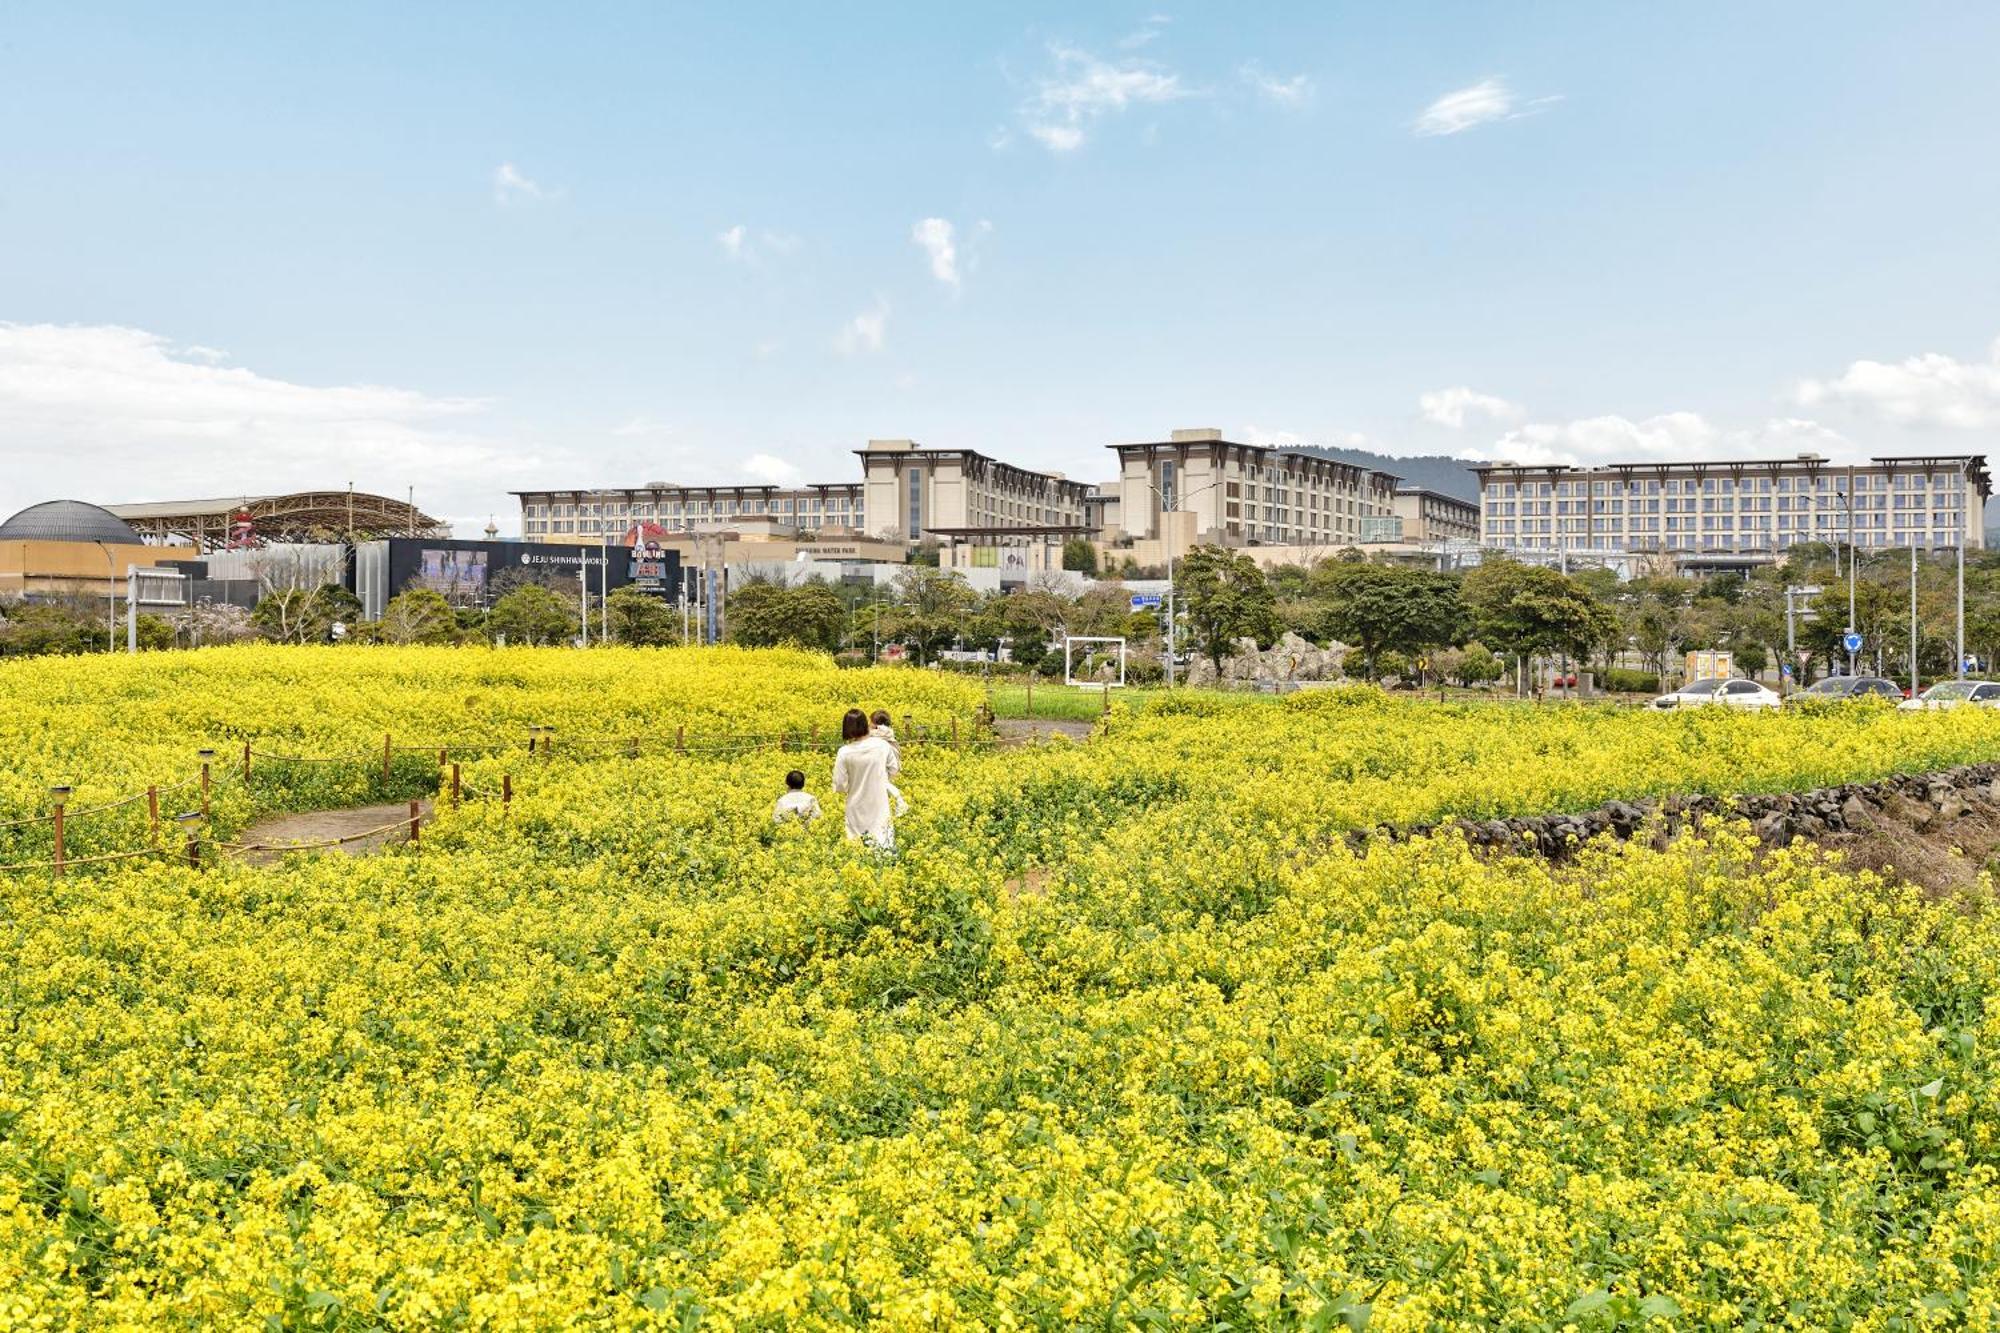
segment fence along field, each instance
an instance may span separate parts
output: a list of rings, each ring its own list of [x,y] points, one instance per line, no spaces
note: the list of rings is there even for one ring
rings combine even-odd
[[[1724,830],[1659,851],[1627,843],[1566,867],[1475,857],[1452,837],[1348,849],[1344,829],[1456,810],[1532,810],[1668,789],[1797,786],[1991,756],[2000,714],[1847,712],[1769,718],[1413,705],[1359,692],[1262,702],[1184,697],[1125,710],[1092,742],[1003,751],[913,747],[902,783],[914,805],[891,861],[848,847],[836,824],[776,829],[767,812],[789,766],[826,796],[825,754],[566,751],[562,737],[624,734],[671,699],[716,734],[821,727],[849,702],[945,721],[978,707],[978,691],[913,670],[865,676],[791,654],[336,652],[311,659],[292,690],[286,653],[210,654],[171,681],[130,666],[72,699],[81,728],[20,729],[42,777],[94,760],[110,790],[228,726],[377,764],[383,734],[521,742],[462,762],[470,788],[519,775],[514,800],[446,806],[415,851],[192,870],[172,860],[4,878],[7,1045],[0,1099],[0,1315],[52,1324],[543,1327],[584,1318],[616,1326],[1118,1325],[1919,1327],[1996,1319],[1994,994],[2000,945],[1988,894],[1937,900]],[[70,689],[33,667],[0,674],[10,700]],[[558,726],[554,753],[526,760],[526,725]],[[279,799],[341,794],[330,777]],[[154,728],[118,714],[126,690]]]

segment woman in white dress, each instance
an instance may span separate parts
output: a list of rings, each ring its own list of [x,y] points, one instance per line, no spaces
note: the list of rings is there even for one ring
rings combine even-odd
[[[862,839],[880,850],[894,847],[893,815],[890,798],[893,778],[901,771],[896,747],[871,733],[869,719],[861,709],[851,709],[844,715],[842,727],[843,744],[836,754],[833,771],[833,791],[845,796],[845,827],[849,839]]]

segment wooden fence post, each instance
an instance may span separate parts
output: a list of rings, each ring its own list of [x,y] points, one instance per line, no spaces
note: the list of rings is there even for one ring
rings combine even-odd
[[[156,785],[150,785],[147,789],[147,799],[149,818],[149,838],[152,845],[158,846],[160,832],[158,790]]]
[[[450,780],[451,802],[454,807],[459,806],[461,799],[461,766],[459,762],[452,762],[450,766]]]
[[[185,848],[185,856],[189,867],[199,870],[201,866],[200,849],[200,843],[198,835],[191,826],[188,832]]]
[[[246,739],[243,748],[242,768],[244,780],[247,788],[251,778],[251,742]]]
[[[509,812],[511,804],[512,790],[511,774],[503,774],[501,790],[501,796],[503,808],[503,816]]]
[[[202,819],[207,820],[210,814],[211,762],[215,752],[209,749],[199,750],[200,764],[201,811]]]
[[[685,753],[685,725],[677,725],[676,740],[675,747],[677,752]]]
[[[958,720],[954,714],[951,720],[951,745],[954,750],[958,749],[960,744],[959,739],[959,727]]]
[[[413,798],[409,801],[408,840],[412,845],[420,842],[421,803],[417,798]]]
[[[1026,714],[1031,720],[1033,716],[1033,692],[1034,674],[1031,669],[1026,678]]]
[[[65,875],[66,848],[65,843],[65,805],[70,788],[57,786],[54,790],[53,815],[53,827],[54,849],[53,874],[57,879]]]
[[[385,733],[382,757],[382,777],[385,784],[391,779],[392,771],[392,758],[393,752],[392,735]]]
[[[438,752],[438,762],[441,769],[448,763],[448,755],[447,748],[441,746]]]

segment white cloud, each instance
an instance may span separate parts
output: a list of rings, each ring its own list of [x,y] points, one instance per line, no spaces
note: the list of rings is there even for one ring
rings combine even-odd
[[[1963,361],[1940,353],[1926,353],[1895,363],[1857,360],[1834,379],[1800,381],[1795,392],[1796,401],[1808,407],[1837,403],[1895,422],[1919,426],[1977,429],[2000,426],[2000,339],[1990,346],[1986,362]]]
[[[198,344],[190,344],[178,348],[180,356],[190,360],[196,360],[211,364],[217,364],[229,359],[229,354],[224,350]]]
[[[771,260],[789,257],[801,247],[800,238],[793,234],[767,229],[754,233],[744,224],[738,223],[718,232],[716,239],[727,259],[754,268],[759,268]]]
[[[1035,124],[1028,127],[1029,134],[1053,152],[1062,153],[1071,152],[1082,146],[1085,137],[1082,129],[1072,126]]]
[[[800,469],[788,461],[767,453],[753,453],[743,463],[743,470],[757,481],[768,484],[789,486],[797,483],[801,476]]]
[[[1799,418],[1775,418],[1753,428],[1722,429],[1695,412],[1671,412],[1635,421],[1615,414],[1562,422],[1531,422],[1506,432],[1491,445],[1467,448],[1464,452],[1472,458],[1531,464],[1589,465],[1622,462],[1676,461],[1690,458],[1780,456],[1810,451],[1830,456],[1855,449],[1850,441],[1819,423]]]
[[[1247,62],[1239,68],[1239,76],[1265,99],[1281,106],[1295,108],[1303,106],[1311,100],[1314,88],[1309,76],[1300,74],[1287,78],[1266,71],[1254,62]]]
[[[646,439],[662,437],[673,433],[673,426],[644,415],[639,415],[630,418],[611,430],[611,435],[620,438],[639,438]]]
[[[911,235],[912,242],[925,250],[933,277],[956,291],[961,285],[954,225],[948,220],[936,217],[921,219],[913,228]]]
[[[879,352],[883,346],[890,307],[886,299],[879,296],[871,307],[859,313],[844,325],[834,340],[835,349],[845,355]]]
[[[1170,16],[1156,13],[1148,16],[1137,29],[1118,40],[1117,44],[1121,49],[1135,50],[1150,44],[1157,39],[1172,21]]]
[[[1499,421],[1516,421],[1525,416],[1525,410],[1520,406],[1498,397],[1476,391],[1466,386],[1455,386],[1425,393],[1419,397],[1419,408],[1424,419],[1455,430],[1464,428],[1470,418],[1476,415]]]
[[[1520,118],[1533,114],[1561,100],[1561,95],[1549,95],[1519,103],[1503,79],[1492,78],[1441,96],[1423,111],[1414,123],[1413,130],[1419,136],[1430,137],[1456,134],[1483,124]]]
[[[546,189],[520,172],[512,162],[504,162],[493,172],[493,185],[495,202],[503,206],[518,202],[534,202],[553,198],[560,192]]]
[[[313,386],[268,377],[244,368],[206,364],[159,335],[128,327],[0,324],[0,438],[18,442],[0,479],[4,512],[47,498],[80,498],[100,503],[265,493],[290,489],[356,487],[393,496],[415,484],[419,505],[434,513],[479,515],[482,524],[498,490],[527,481],[551,460],[493,432],[487,401],[378,385]]]
[[[1087,125],[1108,113],[1121,112],[1133,105],[1170,102],[1195,95],[1176,73],[1154,63],[1132,59],[1108,62],[1078,48],[1057,44],[1049,48],[1055,69],[1041,79],[1022,111],[1026,131],[1053,152],[1066,153],[1083,146]]]

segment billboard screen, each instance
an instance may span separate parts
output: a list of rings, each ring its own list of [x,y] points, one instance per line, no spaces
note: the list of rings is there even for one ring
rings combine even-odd
[[[483,599],[487,589],[488,553],[485,549],[464,549],[425,547],[420,552],[418,571],[406,586],[431,590],[439,593],[455,604],[476,602]]]

